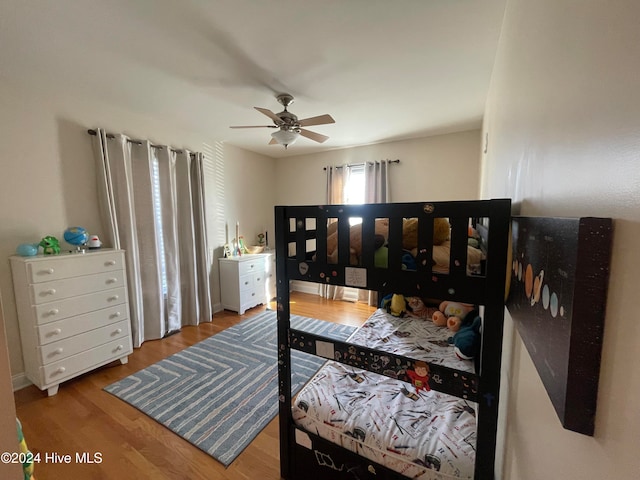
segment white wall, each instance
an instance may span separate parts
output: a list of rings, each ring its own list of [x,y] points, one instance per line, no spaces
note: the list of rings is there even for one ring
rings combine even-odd
[[[640,341],[640,329],[637,317],[637,272],[640,265],[638,242],[640,235],[640,100],[638,93],[640,73],[640,3],[635,0],[604,1],[536,0],[509,0],[484,120],[484,129],[489,135],[488,152],[483,161],[482,197],[511,196],[520,206],[522,215],[614,217],[615,229],[598,403],[594,438],[564,430],[517,332],[509,349],[513,361],[506,367],[511,389],[507,423],[504,480],[569,479],[595,480],[639,478],[640,474],[638,443],[640,436],[640,366],[635,355]],[[513,331],[513,323],[508,319],[508,328]]]
[[[386,159],[401,159],[400,163],[391,166],[391,197],[393,202],[404,202],[430,200],[437,201],[479,198],[480,152],[480,130],[465,131],[465,132],[371,145],[346,149],[338,149],[322,153],[284,158],[276,160],[277,190],[276,202],[281,205],[312,204],[323,204],[326,200],[324,167],[328,165],[338,165]]]
[[[269,242],[274,238],[274,206],[278,182],[276,176],[275,159],[226,144],[224,148],[225,164],[225,195],[228,201],[225,209],[229,228],[229,241],[235,236],[236,221],[240,223],[240,233],[249,245],[257,245],[257,233],[268,231]]]

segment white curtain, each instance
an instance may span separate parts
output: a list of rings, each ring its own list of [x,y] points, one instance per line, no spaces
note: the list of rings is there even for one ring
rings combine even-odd
[[[125,250],[132,331],[134,346],[139,347],[145,340],[161,338],[184,325],[192,325],[211,320],[211,308],[209,282],[209,264],[206,237],[202,172],[202,154],[191,154],[187,151],[177,153],[172,148],[152,146],[148,141],[133,141],[123,135],[108,136],[102,129],[98,129],[94,142],[98,182],[98,192],[103,223],[104,245]]]

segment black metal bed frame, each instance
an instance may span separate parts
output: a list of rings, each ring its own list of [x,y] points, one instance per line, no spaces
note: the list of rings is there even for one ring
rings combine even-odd
[[[383,293],[395,293],[484,305],[480,360],[475,375],[429,364],[430,369],[444,380],[440,383],[430,382],[430,388],[478,402],[475,480],[494,480],[494,475],[504,312],[505,282],[511,206],[509,198],[493,200],[347,205],[275,206],[279,387],[279,414],[281,477],[288,480],[341,479],[407,479],[403,475],[360,456],[295,425],[292,418],[291,405],[291,348],[318,355],[315,346],[330,344],[335,352],[347,351],[350,344],[295,330],[290,328],[290,281],[297,280],[326,284],[359,287]],[[469,220],[480,218],[489,226],[485,237],[487,261],[481,275],[467,275],[467,242]],[[439,274],[432,271],[433,221],[435,217],[447,217],[451,225],[451,250],[449,274]],[[402,225],[405,218],[418,218],[418,250],[416,270],[402,270]],[[386,218],[389,222],[388,248],[389,252],[388,268],[375,268],[374,263],[374,239],[375,219]],[[349,265],[349,218],[353,217],[362,218],[362,253],[359,266]],[[338,263],[327,263],[327,225],[330,220],[338,220]],[[359,368],[376,371],[367,359],[375,354],[375,350],[356,345],[359,355],[351,361],[348,355],[341,355],[341,362]],[[413,359],[396,356],[401,381],[403,372],[412,366]]]

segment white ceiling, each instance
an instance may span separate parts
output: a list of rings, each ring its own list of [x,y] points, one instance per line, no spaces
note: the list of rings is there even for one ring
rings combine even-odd
[[[63,0],[0,0],[0,79],[36,85],[45,81],[49,88],[81,96],[97,95],[107,102],[148,115],[172,116],[178,126],[205,133],[209,138],[275,157],[466,130],[480,126],[506,0]],[[274,96],[285,91],[296,98],[289,110],[301,118],[330,113],[337,123],[307,128],[330,137],[323,145],[302,137],[286,151],[279,145],[267,145],[273,130],[265,128],[231,130],[229,125],[266,125],[272,122],[251,107],[258,106],[278,112],[282,109]]]

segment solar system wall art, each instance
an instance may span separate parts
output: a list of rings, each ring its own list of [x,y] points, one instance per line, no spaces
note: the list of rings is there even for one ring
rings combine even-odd
[[[532,359],[564,428],[588,435],[593,435],[596,407],[612,238],[612,219],[588,217],[579,218],[513,217],[512,224],[513,255],[511,269],[511,286],[507,303],[507,308]]]

